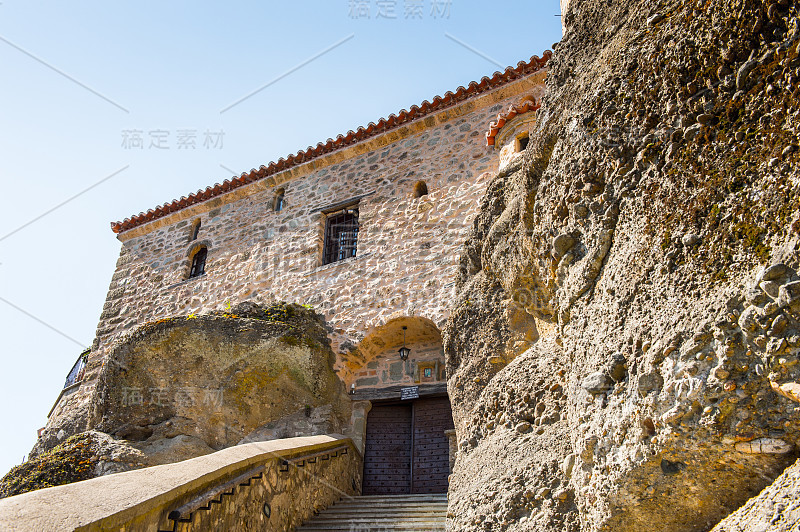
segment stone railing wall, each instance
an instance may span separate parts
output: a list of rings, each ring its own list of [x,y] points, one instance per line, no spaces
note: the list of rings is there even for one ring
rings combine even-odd
[[[111,475],[57,487],[44,489],[0,500],[0,529],[21,531],[62,530],[187,531],[192,530],[292,530],[313,515],[341,498],[360,494],[362,458],[350,439],[334,435],[294,438],[246,444],[182,462]]]

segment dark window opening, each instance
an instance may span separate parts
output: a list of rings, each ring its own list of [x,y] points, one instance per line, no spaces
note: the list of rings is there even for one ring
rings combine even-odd
[[[525,134],[517,138],[517,152],[521,152],[521,151],[525,150],[528,145],[529,141],[529,134]]]
[[[194,255],[192,261],[189,278],[197,277],[205,273],[205,269],[207,254],[207,248],[201,247]]]
[[[198,237],[201,226],[201,220],[199,219],[194,222],[190,238],[190,241],[195,241]]]
[[[358,207],[351,207],[329,214],[326,219],[323,259],[323,264],[327,264],[339,261],[356,256],[358,232],[359,231],[358,216]]]
[[[414,190],[414,197],[419,198],[428,194],[428,189],[425,181],[420,181],[415,184]]]
[[[285,193],[284,189],[279,189],[275,196],[274,201],[273,208],[275,212],[280,212],[284,207]]]

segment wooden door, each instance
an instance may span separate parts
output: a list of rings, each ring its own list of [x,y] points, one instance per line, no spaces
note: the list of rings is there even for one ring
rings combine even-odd
[[[374,406],[369,413],[367,422],[364,460],[363,495],[402,494],[409,494],[411,490],[412,417],[412,404],[405,405]]]
[[[454,427],[450,402],[446,396],[441,398],[420,399],[414,402],[413,421],[413,453],[412,493],[446,493],[448,488],[449,464],[449,442],[444,432]]]

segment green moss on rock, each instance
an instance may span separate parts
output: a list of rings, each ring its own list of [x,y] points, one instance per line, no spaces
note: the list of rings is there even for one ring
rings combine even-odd
[[[85,433],[72,436],[52,449],[22,464],[11,469],[0,481],[0,499],[44,488],[62,485],[95,477],[94,468],[97,458],[93,449],[91,436]]]

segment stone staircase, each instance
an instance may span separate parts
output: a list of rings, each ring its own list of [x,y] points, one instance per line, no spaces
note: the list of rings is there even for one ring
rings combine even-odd
[[[447,494],[433,494],[431,495],[362,496],[344,498],[308,521],[296,531],[299,532],[329,532],[333,531],[348,532],[432,532],[446,531]]]

